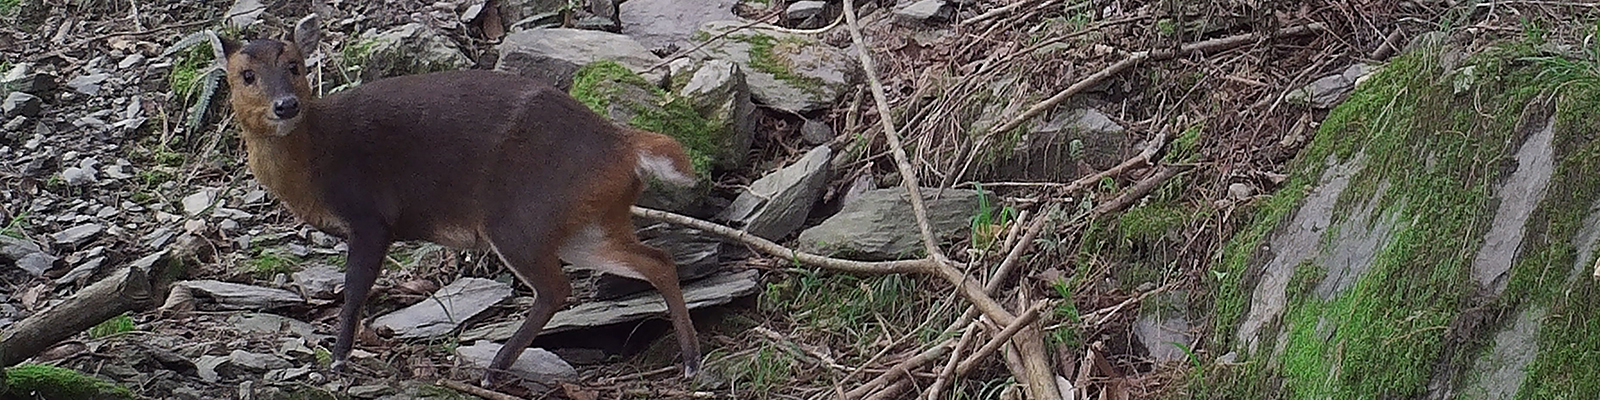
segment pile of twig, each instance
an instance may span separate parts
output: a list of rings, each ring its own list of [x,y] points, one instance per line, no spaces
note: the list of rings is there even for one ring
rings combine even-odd
[[[1059,199],[1079,193],[1105,178],[1141,176],[1137,183],[1096,207],[1059,222],[1054,200],[1041,201],[1017,219],[1003,240],[1004,255],[992,269],[977,265],[995,260],[979,257],[964,264],[953,260],[942,250],[929,225],[923,200],[929,197],[919,179],[921,169],[914,167],[903,146],[901,133],[890,109],[871,54],[858,51],[878,113],[879,126],[911,202],[927,255],[924,259],[881,262],[858,262],[800,252],[731,228],[662,211],[634,208],[636,216],[684,225],[744,243],[759,252],[813,266],[851,274],[916,274],[939,278],[951,285],[953,293],[968,304],[961,316],[943,330],[950,339],[927,346],[852,388],[836,387],[833,395],[848,399],[892,399],[917,386],[929,398],[939,398],[955,380],[990,363],[995,354],[1023,386],[1029,399],[1055,399],[1088,395],[1091,388],[1109,387],[1121,375],[1107,364],[1103,351],[1092,345],[1073,379],[1060,376],[1051,364],[1038,319],[1042,310],[1052,309],[1053,301],[1033,297],[1028,290],[1016,290],[1014,298],[1000,297],[1001,291],[1046,226],[1057,225],[1076,231],[1087,221],[1123,210],[1190,166],[1159,163],[1170,136],[1159,130],[1140,153],[1117,166],[1066,184],[1052,186],[1045,199]],[[1323,29],[1318,24],[1286,28],[1271,35],[1247,34],[1187,44],[1177,48],[1129,53],[1124,59],[1012,117],[979,139],[1014,128],[1100,81],[1147,61],[1169,59],[1197,52],[1210,52],[1251,44],[1271,36],[1304,35]],[[1115,306],[1087,314],[1086,324],[1100,324],[1164,287],[1128,298]],[[846,0],[843,14],[857,48],[868,48],[860,32],[853,1]],[[893,346],[885,348],[864,365],[855,368],[839,382],[850,382],[885,355]],[[985,280],[963,271],[984,271]],[[918,376],[931,376],[931,384],[916,381]]]

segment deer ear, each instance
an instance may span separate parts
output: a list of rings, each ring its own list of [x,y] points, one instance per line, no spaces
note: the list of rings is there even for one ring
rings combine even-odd
[[[241,47],[241,43],[236,40],[228,38],[218,37],[223,51],[222,52],[225,57],[230,56],[238,51]]]
[[[294,30],[293,37],[294,42],[303,54],[308,55],[317,48],[317,45],[320,40],[320,19],[315,13],[306,16],[298,21]]]

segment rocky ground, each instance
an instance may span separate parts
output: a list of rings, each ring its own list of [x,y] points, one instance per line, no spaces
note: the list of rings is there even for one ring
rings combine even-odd
[[[1284,163],[1303,147],[1323,115],[1380,64],[1453,8],[1429,3],[1184,4],[1134,1],[984,0],[870,1],[855,5],[891,111],[877,108],[838,1],[645,0],[573,2],[551,0],[213,3],[178,0],[135,2],[0,0],[4,133],[0,141],[0,327],[38,315],[123,266],[171,259],[187,267],[161,301],[77,334],[28,361],[78,370],[126,386],[141,398],[471,398],[433,384],[442,379],[473,382],[533,296],[486,255],[412,242],[395,247],[368,304],[354,372],[334,375],[324,368],[342,280],[343,244],[290,216],[248,173],[206,32],[225,37],[281,36],[304,14],[319,14],[325,41],[310,60],[313,84],[324,94],[390,76],[446,69],[495,69],[548,80],[617,122],[674,134],[690,148],[702,177],[697,188],[676,192],[653,190],[640,204],[729,225],[801,250],[864,261],[921,257],[922,244],[879,118],[892,117],[924,187],[944,188],[926,210],[946,253],[961,261],[999,265],[1030,214],[1050,223],[997,299],[1042,298],[1057,302],[1038,322],[1057,374],[1096,394],[1159,395],[1187,368],[1210,325],[1202,314],[1210,257],[1240,225],[1231,210],[1279,187]],[[660,303],[640,281],[576,274],[577,297],[517,364],[533,394],[561,398],[671,397],[818,398],[854,388],[951,333],[938,331],[965,307],[942,281],[913,277],[838,274],[772,257],[692,229],[640,220],[641,236],[672,253],[683,273],[707,358],[708,378],[683,382]],[[1102,77],[1095,73],[1141,52],[1316,23],[1317,30],[1162,57]],[[1021,396],[1004,357],[990,357],[948,390],[974,398]],[[1154,145],[1162,167],[1116,168]],[[1057,102],[1047,100],[1081,82],[1092,82]],[[1069,184],[1102,171],[1116,172],[1080,185]]]

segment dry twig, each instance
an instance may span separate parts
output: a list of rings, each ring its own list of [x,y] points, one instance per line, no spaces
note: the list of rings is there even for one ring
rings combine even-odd
[[[468,383],[445,379],[441,379],[435,384],[466,394],[483,398],[489,400],[521,400],[516,397],[511,395],[490,390]]]
[[[1053,96],[1030,107],[1021,114],[990,130],[980,138],[975,148],[981,148],[987,144],[989,139],[1001,133],[1016,129],[1029,120],[1057,106],[1073,96],[1098,83],[1146,61],[1163,60],[1198,52],[1207,53],[1223,51],[1261,40],[1264,36],[1256,32],[1186,44],[1175,50],[1153,50],[1136,52],[1072,85]],[[1282,29],[1276,32],[1273,36],[1297,36],[1323,30],[1324,26],[1320,22]],[[957,181],[971,166],[976,157],[969,156],[953,179],[948,179],[947,183]]]

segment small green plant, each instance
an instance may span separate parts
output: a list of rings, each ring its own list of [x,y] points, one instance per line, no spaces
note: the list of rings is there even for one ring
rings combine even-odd
[[[326,367],[331,365],[331,351],[321,347],[316,347],[313,351],[315,359],[319,366]]]
[[[1065,346],[1069,348],[1076,348],[1081,346],[1082,335],[1078,328],[1081,323],[1081,315],[1074,302],[1071,291],[1077,276],[1075,275],[1073,280],[1059,280],[1051,285],[1060,297],[1064,299],[1053,310],[1055,318],[1062,321],[1057,327],[1049,332],[1048,340],[1053,344]]]
[[[763,347],[738,364],[737,368],[731,370],[741,372],[734,380],[746,383],[752,392],[761,393],[767,392],[773,386],[789,380],[794,376],[792,372],[795,362],[794,358],[786,352],[770,347]]]
[[[203,119],[205,113],[210,107],[226,73],[219,61],[223,57],[220,40],[212,30],[203,30],[189,34],[163,51],[162,57],[177,55],[177,59],[169,76],[169,85],[177,96],[187,100],[192,94],[195,98],[194,103],[188,110],[189,118],[186,123],[189,129],[195,129]],[[197,46],[202,44],[209,44],[210,49]]]
[[[22,231],[25,227],[26,218],[28,214],[26,211],[11,218],[11,220],[2,228],[0,228],[0,235],[12,237],[20,239],[24,238]]]
[[[245,262],[249,273],[258,278],[263,279],[268,279],[279,273],[289,273],[293,272],[293,266],[299,263],[299,260],[290,255],[282,254],[278,251],[264,250],[255,257]]]
[[[0,397],[7,398],[46,399],[132,399],[136,397],[127,388],[91,377],[71,369],[39,364],[24,364],[5,369],[5,385]]]
[[[0,16],[7,17],[15,15],[21,8],[21,0],[0,0]],[[9,69],[9,62],[4,65],[0,65],[0,72]]]
[[[98,324],[90,329],[89,334],[90,338],[101,338],[120,333],[133,331],[135,328],[135,324],[129,313],[125,313],[116,317]]]
[[[973,248],[987,250],[994,246],[1004,233],[1004,229],[1015,216],[1015,210],[1010,207],[1003,207],[996,213],[987,193],[979,183],[977,186],[979,207],[976,214],[971,218],[971,239]]]

